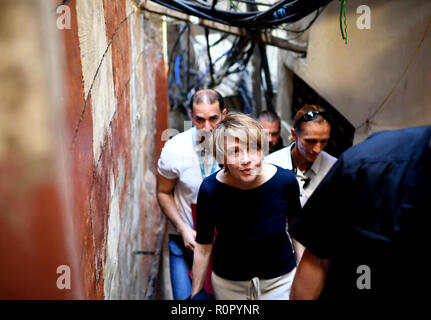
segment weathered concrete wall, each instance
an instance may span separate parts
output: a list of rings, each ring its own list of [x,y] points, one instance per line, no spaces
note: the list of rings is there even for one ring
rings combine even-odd
[[[0,2],[0,95],[2,99],[0,103],[0,253],[1,257],[0,270],[0,299],[33,299],[50,298],[63,299],[82,298],[84,294],[82,283],[79,279],[79,258],[71,219],[73,212],[69,200],[69,177],[65,159],[66,149],[61,137],[62,129],[63,108],[58,108],[58,101],[62,93],[59,73],[60,61],[55,38],[55,22],[49,26],[48,19],[54,17],[50,8],[40,1],[20,1],[6,0]],[[71,272],[72,286],[70,290],[60,290],[57,286],[57,268],[62,265],[68,266]]]
[[[431,123],[431,60],[429,54],[431,47],[431,2],[426,0],[402,1],[353,0],[347,2],[347,21],[348,45],[342,40],[339,23],[340,1],[332,1],[312,27],[309,34],[308,54],[306,58],[300,58],[288,52],[283,53],[284,63],[349,120],[356,129],[355,142],[360,141],[375,131],[400,128]],[[357,28],[357,21],[363,12],[357,14],[357,8],[361,5],[367,5],[371,11],[371,30],[362,30]]]
[[[49,243],[42,255],[28,258],[27,264],[43,264],[40,269],[33,272],[33,277],[38,277],[45,272],[54,282],[45,277],[41,281],[31,280],[33,291],[26,293],[17,273],[8,282],[0,281],[0,294],[9,298],[36,298],[139,299],[152,299],[157,274],[164,229],[164,218],[157,203],[155,192],[155,161],[161,149],[160,133],[167,127],[168,98],[167,93],[166,64],[162,56],[161,20],[159,16],[144,15],[134,10],[131,0],[73,0],[65,4],[70,11],[70,28],[58,30],[55,19],[66,17],[54,9],[63,2],[58,0],[41,7],[32,5],[35,1],[16,1],[6,1],[11,9],[6,11],[8,16],[17,5],[29,8],[28,16],[40,17],[42,11],[51,25],[58,59],[62,58],[61,67],[55,69],[63,89],[51,108],[60,110],[64,117],[54,117],[46,110],[43,101],[32,99],[32,105],[39,118],[26,121],[28,127],[14,130],[35,137],[35,132],[28,132],[29,124],[45,128],[37,132],[48,147],[46,153],[50,156],[42,168],[34,166],[35,156],[30,157],[29,162],[22,165],[25,169],[30,168],[45,179],[48,175],[54,180],[59,179],[59,172],[52,172],[56,165],[60,167],[68,188],[67,193],[57,185],[44,187],[49,191],[47,196],[23,201],[28,210],[28,216],[40,221],[38,206],[68,220],[66,232],[54,227],[55,219],[45,224],[46,230],[53,228],[62,236],[34,230],[34,239],[45,237]],[[40,262],[47,257],[57,255],[54,251],[70,257],[68,261],[62,263],[55,261],[53,265],[67,264],[71,267],[72,277],[71,290],[60,291],[56,287],[56,269],[45,270],[46,262]],[[14,225],[3,226],[5,218],[0,217],[2,235],[2,257],[10,252],[3,244],[11,240],[9,233],[19,231],[25,217],[0,194],[1,205],[6,208],[6,215],[18,220]],[[52,50],[45,52],[38,47],[48,34],[42,31],[35,36],[33,52],[22,59],[32,56],[33,60],[28,62],[28,72],[20,80],[27,81],[35,68]],[[35,85],[24,88],[17,82],[14,92],[29,91],[49,94],[53,89],[48,80],[38,82],[46,87],[42,90]],[[0,173],[7,174],[13,180],[20,176],[9,169],[14,162],[0,152],[0,160],[7,168]],[[2,182],[1,187],[15,197],[21,195]],[[24,121],[24,114],[15,112],[9,120]],[[27,192],[32,197],[36,197],[41,191],[36,186]],[[12,39],[18,43],[27,41],[16,32]],[[17,241],[30,241],[27,234],[20,233]],[[59,132],[48,131],[50,124],[59,125]],[[73,244],[63,250],[54,250],[53,245],[63,247],[69,242]],[[10,263],[21,263],[23,258],[15,255]],[[48,286],[53,283],[52,291],[42,291],[43,285]],[[8,55],[13,55],[19,48],[11,48]],[[12,146],[25,140],[18,137]],[[30,37],[39,30],[34,25]],[[5,140],[5,134],[0,133],[0,141]],[[16,57],[17,65],[23,62]],[[17,159],[21,155],[12,153]],[[10,65],[10,58],[4,63]]]

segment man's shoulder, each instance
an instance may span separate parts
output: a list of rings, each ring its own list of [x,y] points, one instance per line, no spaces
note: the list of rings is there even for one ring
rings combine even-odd
[[[186,140],[191,140],[191,139],[194,129],[192,128],[189,129],[184,131],[177,134],[167,141],[168,144],[168,142],[170,143],[183,142]]]
[[[191,146],[192,140],[192,136],[193,128],[177,134],[167,141],[166,142],[163,149],[175,151],[173,150],[180,150],[182,153],[188,144],[189,145]]]
[[[323,159],[326,163],[331,164],[331,165],[337,161],[337,158],[336,158],[328,153],[324,151],[322,151],[321,154]]]
[[[274,164],[281,167],[287,169],[285,168],[289,169],[288,167],[290,162],[289,159],[289,151],[290,147],[285,147],[268,155],[264,158],[264,162]]]
[[[414,159],[420,157],[423,152],[429,153],[429,141],[431,134],[431,126],[413,127],[395,130],[390,130],[382,131],[371,134],[368,138],[346,150],[346,152],[342,155],[351,162],[356,162],[360,161],[365,162],[376,162],[374,161],[387,162],[402,161]]]
[[[191,129],[178,134],[166,142],[161,152],[158,162],[158,172],[165,177],[171,179],[178,178],[182,175],[183,171],[189,169],[193,164],[193,153],[192,132],[190,132]]]

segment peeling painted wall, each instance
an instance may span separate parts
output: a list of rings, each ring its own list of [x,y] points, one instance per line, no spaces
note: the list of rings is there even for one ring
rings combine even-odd
[[[7,118],[1,117],[1,123],[19,122],[22,126],[0,131],[0,190],[0,225],[1,237],[0,252],[3,258],[13,250],[5,244],[12,241],[19,244],[9,262],[0,264],[0,274],[9,271],[9,277],[0,277],[0,298],[153,299],[165,225],[165,221],[156,200],[155,160],[161,149],[160,133],[167,127],[168,98],[167,91],[166,64],[162,56],[162,24],[159,16],[145,15],[135,11],[130,0],[73,0],[65,3],[70,12],[70,29],[58,29],[56,23],[61,16],[55,9],[63,1],[2,1],[1,15],[10,19],[1,19],[0,43],[7,42],[10,50],[0,50],[3,56],[0,73],[15,72],[11,67],[21,69],[13,84],[0,83],[0,92],[11,90],[16,93],[2,108],[9,110],[20,106],[21,110],[10,112]],[[59,263],[69,265],[72,272],[71,290],[59,290],[56,286],[56,267]],[[41,266],[26,279],[32,290],[26,290],[20,275],[12,269],[22,263]],[[15,13],[25,21],[37,20],[32,24],[25,23],[29,33],[24,38],[13,22]],[[40,177],[37,183],[27,184],[24,194],[22,181],[31,175]],[[28,219],[44,225],[33,230],[30,242]],[[39,150],[39,154],[22,155],[28,144]],[[23,258],[25,250],[40,250],[40,255]],[[17,92],[34,95],[25,100]],[[53,79],[52,73],[56,75],[56,86],[50,84]],[[39,20],[43,20],[47,29],[41,29]],[[24,51],[31,55],[22,52],[21,46],[33,46]],[[48,99],[52,96],[50,108],[46,108]],[[11,181],[15,181],[17,188],[11,188]],[[61,230],[56,220],[63,220]],[[46,239],[44,243],[39,246],[38,239]],[[52,56],[60,62],[54,66]],[[20,82],[31,82],[26,88]]]

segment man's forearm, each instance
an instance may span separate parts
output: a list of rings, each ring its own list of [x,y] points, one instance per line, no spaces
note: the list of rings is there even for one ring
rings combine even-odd
[[[178,210],[173,196],[174,195],[162,192],[158,192],[158,197],[159,203],[162,209],[165,214],[175,227],[180,234],[183,240],[186,249],[192,252],[194,251],[195,243],[196,231],[187,225],[181,218],[178,212]]]
[[[162,210],[168,218],[178,231],[179,233],[185,226],[185,224],[181,218],[178,211],[173,195],[168,193],[158,192],[157,195],[160,206]]]
[[[316,300],[320,295],[326,282],[326,278],[330,263],[329,259],[321,259],[315,256],[306,249],[305,250],[296,272],[293,282],[290,297],[291,300]]]

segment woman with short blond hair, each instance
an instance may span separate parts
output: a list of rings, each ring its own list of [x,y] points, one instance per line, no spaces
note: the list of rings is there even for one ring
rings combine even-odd
[[[257,121],[246,115],[238,113],[229,113],[213,132],[214,151],[217,162],[223,164],[224,169],[216,172],[204,180],[200,188],[197,205],[197,233],[193,267],[192,297],[201,291],[210,259],[213,253],[213,265],[212,282],[216,299],[227,300],[256,299],[288,299],[291,285],[296,268],[295,256],[291,241],[286,231],[287,217],[292,218],[300,211],[299,190],[295,176],[288,170],[262,162],[268,147],[267,137],[262,127]],[[215,229],[217,235],[213,246]]]

